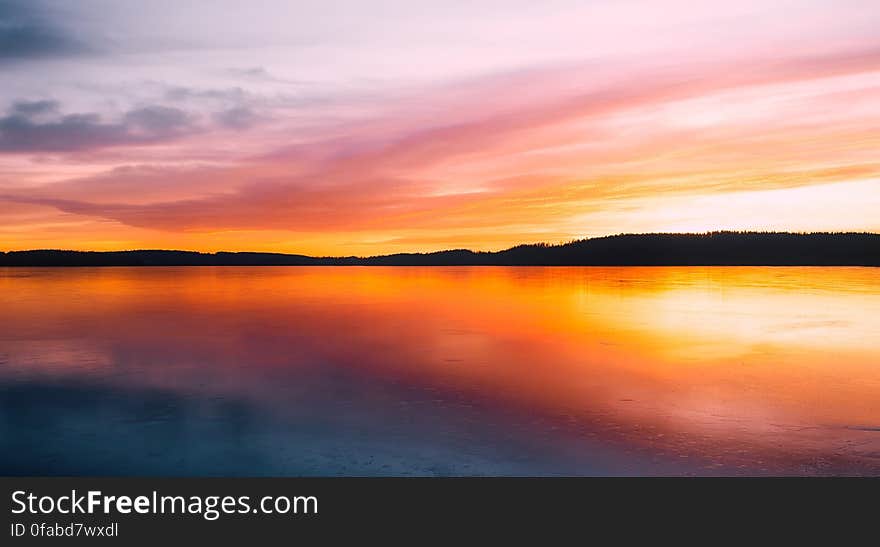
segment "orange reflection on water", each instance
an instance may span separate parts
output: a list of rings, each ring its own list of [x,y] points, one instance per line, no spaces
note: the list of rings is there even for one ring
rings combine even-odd
[[[325,365],[381,381],[455,393],[492,411],[515,411],[541,419],[550,436],[589,437],[651,461],[680,459],[692,472],[799,473],[879,473],[880,459],[880,271],[868,268],[478,268],[271,267],[263,268],[137,268],[5,270],[0,276],[0,306],[16,320],[0,333],[0,356],[8,365],[0,374],[98,377],[125,384],[250,398],[283,414],[292,387],[261,371],[285,371],[295,384],[296,370]],[[59,364],[59,347],[69,350],[69,368]]]

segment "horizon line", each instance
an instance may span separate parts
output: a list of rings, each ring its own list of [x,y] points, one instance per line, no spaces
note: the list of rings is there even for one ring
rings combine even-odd
[[[432,251],[405,251],[392,253],[371,255],[312,255],[296,252],[238,250],[240,251],[221,250],[213,251],[165,248],[136,248],[101,250],[89,250],[54,248],[39,248],[12,250],[0,250],[2,254],[40,252],[103,253],[166,252],[187,253],[205,255],[232,254],[251,254],[295,256],[319,259],[365,259],[389,257],[404,255],[427,255],[454,252],[467,252],[475,254],[496,254],[523,247],[531,247],[554,248],[588,241],[626,237],[669,236],[710,236],[727,234],[738,235],[789,235],[802,236],[833,235],[837,236],[850,235],[863,235],[880,236],[880,232],[864,231],[806,231],[712,230],[700,232],[626,232],[574,239],[558,243],[540,242],[522,243],[495,250],[475,250],[462,247],[441,249]]]

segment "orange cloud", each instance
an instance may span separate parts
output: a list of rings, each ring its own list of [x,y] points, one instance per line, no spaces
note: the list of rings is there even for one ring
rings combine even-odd
[[[0,212],[0,234],[10,249],[51,241],[55,247],[161,246],[203,249],[266,249],[324,254],[385,252],[452,247],[497,248],[525,241],[562,240],[605,233],[659,230],[685,225],[708,229],[729,227],[731,217],[750,219],[744,228],[778,224],[750,211],[749,200],[730,199],[725,221],[713,224],[711,207],[703,214],[678,202],[679,196],[731,196],[753,191],[762,215],[776,215],[763,198],[772,195],[781,211],[787,207],[787,196],[803,187],[843,188],[828,183],[853,181],[859,194],[847,198],[854,204],[876,200],[880,167],[875,156],[880,140],[875,128],[880,120],[880,48],[866,48],[829,54],[792,56],[783,62],[772,56],[743,63],[700,63],[662,68],[627,67],[595,73],[588,67],[565,67],[477,80],[463,86],[422,91],[379,117],[311,127],[306,135],[279,110],[277,123],[263,133],[245,133],[236,138],[274,143],[263,152],[225,162],[130,166],[48,184],[0,184],[0,200],[30,212]],[[877,229],[875,215],[856,206],[839,218],[812,218],[790,229],[820,229],[830,225],[856,229]],[[172,146],[186,149],[218,142],[218,135],[191,135]],[[67,223],[73,227],[67,234],[54,229]]]

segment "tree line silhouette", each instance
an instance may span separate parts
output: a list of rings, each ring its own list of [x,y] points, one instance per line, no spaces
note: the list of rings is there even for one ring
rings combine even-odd
[[[0,252],[0,266],[261,266],[276,265],[293,266],[316,265],[452,266],[461,265],[554,266],[716,265],[829,265],[880,266],[880,234],[847,232],[841,233],[735,232],[724,231],[699,234],[679,233],[625,234],[579,240],[557,245],[543,244],[525,244],[495,252],[478,252],[461,249],[424,253],[404,253],[367,257],[315,257],[293,254],[242,252],[205,253],[173,250],[89,251],[39,250]]]

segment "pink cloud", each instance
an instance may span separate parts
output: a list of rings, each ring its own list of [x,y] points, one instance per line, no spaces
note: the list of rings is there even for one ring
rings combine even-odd
[[[384,107],[382,116],[301,128],[280,109],[272,128],[235,137],[227,133],[185,137],[167,151],[216,146],[235,138],[271,147],[212,166],[147,166],[116,169],[100,175],[23,189],[10,187],[0,193],[8,201],[50,206],[66,213],[108,219],[127,226],[169,231],[275,230],[308,231],[427,228],[494,228],[539,224],[560,215],[574,215],[602,209],[604,199],[624,199],[673,192],[715,192],[810,185],[822,181],[877,176],[879,166],[863,153],[877,142],[871,131],[880,114],[869,106],[877,88],[856,81],[850,89],[827,91],[828,79],[880,71],[880,48],[867,46],[857,50],[742,60],[738,63],[649,64],[615,67],[568,66],[501,75],[404,95],[398,108]],[[671,127],[657,109],[679,103],[724,95],[721,101],[739,100],[748,109],[758,100],[748,93],[768,85],[783,89],[813,81],[815,97],[784,99],[785,105],[806,120],[782,119],[772,111],[745,122],[735,120],[694,127]],[[819,124],[809,122],[810,109],[818,105],[830,112]],[[846,117],[855,104],[867,105],[867,116],[860,121]],[[697,111],[684,109],[679,117],[696,116]]]

